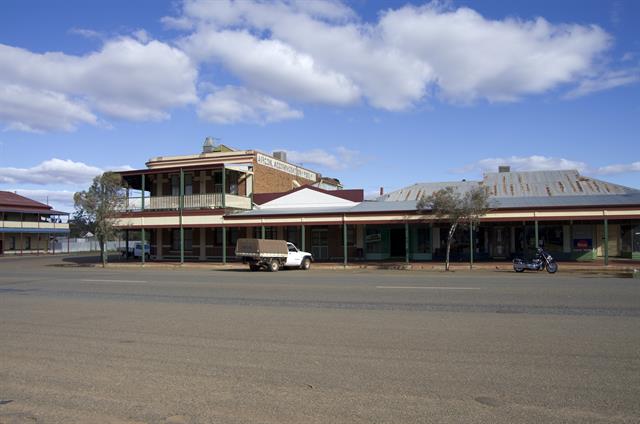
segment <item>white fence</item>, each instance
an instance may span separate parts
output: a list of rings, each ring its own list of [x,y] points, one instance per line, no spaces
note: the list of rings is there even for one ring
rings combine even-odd
[[[99,252],[100,248],[99,241],[95,238],[62,238],[58,237],[55,241],[51,241],[49,249],[50,252],[63,253],[86,252]],[[126,244],[125,240],[107,241],[107,251],[117,251],[125,248]],[[129,240],[129,247],[133,247],[137,241]]]

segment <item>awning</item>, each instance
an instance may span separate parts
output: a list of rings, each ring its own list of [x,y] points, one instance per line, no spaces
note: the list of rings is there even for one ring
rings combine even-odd
[[[0,228],[0,233],[14,233],[21,234],[19,233],[27,234],[25,233],[34,234],[65,234],[71,231],[68,229],[48,229],[26,228]]]
[[[4,212],[19,213],[35,214],[46,215],[69,215],[69,213],[50,209],[30,209],[20,208],[4,207],[0,207],[0,213]]]

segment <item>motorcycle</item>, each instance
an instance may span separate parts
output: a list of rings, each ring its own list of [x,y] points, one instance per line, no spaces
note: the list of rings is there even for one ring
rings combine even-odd
[[[558,266],[556,262],[551,255],[544,251],[542,248],[538,247],[537,252],[535,256],[532,260],[528,261],[520,258],[515,258],[513,261],[513,267],[516,272],[522,272],[527,269],[529,270],[540,271],[546,269],[548,273],[554,273],[558,270]]]

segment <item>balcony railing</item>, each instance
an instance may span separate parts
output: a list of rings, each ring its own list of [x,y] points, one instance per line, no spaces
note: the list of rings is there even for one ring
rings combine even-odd
[[[226,207],[242,209],[251,209],[251,197],[226,194],[224,198],[222,193],[209,193],[207,194],[184,195],[183,209],[214,209]],[[178,210],[180,207],[180,196],[152,196],[144,198],[144,210]],[[127,211],[142,211],[142,198],[138,197],[134,198],[130,197],[125,202],[123,209]]]
[[[51,230],[69,230],[69,224],[67,223],[41,222],[43,221],[6,221],[8,220],[0,221],[0,228],[11,229],[28,229],[32,230],[36,229]]]

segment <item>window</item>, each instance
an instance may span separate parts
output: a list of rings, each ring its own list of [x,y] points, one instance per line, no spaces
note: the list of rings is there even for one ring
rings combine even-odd
[[[416,229],[416,249],[415,253],[431,253],[431,248],[430,229],[427,227],[420,227]]]
[[[293,244],[289,244],[287,245],[288,247],[288,251],[291,252],[297,252],[297,250]]]
[[[172,229],[172,236],[171,251],[180,251],[180,229]],[[192,246],[193,234],[191,229],[184,229],[184,250],[192,251]]]
[[[227,228],[227,245],[230,246],[235,246],[239,237],[239,229],[237,228]]]
[[[185,183],[184,190],[184,195],[192,195],[193,193],[193,175],[191,174],[184,174],[184,185]]]
[[[356,242],[356,229],[355,225],[347,225],[347,246],[355,246]],[[341,232],[344,237],[343,231],[344,233],[344,226]]]
[[[563,227],[560,225],[546,226],[548,225],[540,225],[538,237],[541,247],[548,251],[555,252],[562,252],[563,248]],[[534,242],[535,245],[535,239]]]
[[[227,193],[235,195],[239,194],[238,193],[238,180],[239,174],[236,172],[227,172],[227,181],[228,189]]]
[[[266,226],[265,229],[265,239],[277,239],[278,237],[277,227],[270,226]],[[253,227],[253,237],[258,239],[262,238],[262,227]]]
[[[9,240],[9,250],[16,250],[16,238],[15,236],[11,236]]]
[[[296,245],[297,246],[301,246],[301,235],[300,228],[296,226],[285,227],[285,236],[286,240]]]
[[[214,187],[214,192],[217,193],[222,193],[222,172],[217,171],[219,172],[214,171],[213,175]]]
[[[25,240],[24,249],[27,250],[31,250],[31,238],[32,237],[28,236],[23,240]]]
[[[180,192],[180,180],[179,175],[170,175],[171,183],[171,195],[174,196],[179,196]]]
[[[180,196],[180,174],[174,174],[170,176],[171,182],[171,196]],[[184,174],[184,195],[193,195],[193,178],[192,174]]]
[[[365,245],[367,253],[382,253],[384,248],[383,239],[382,228],[376,227],[367,226],[366,230]]]

